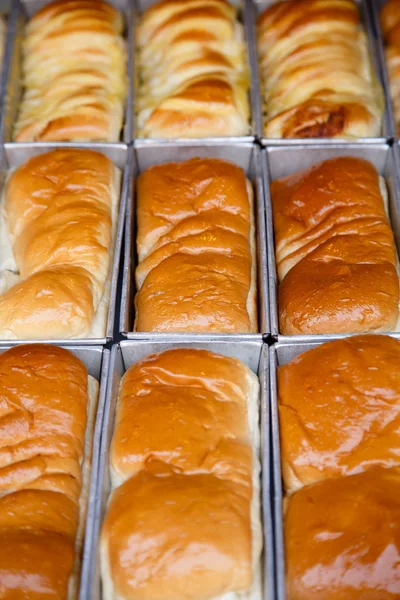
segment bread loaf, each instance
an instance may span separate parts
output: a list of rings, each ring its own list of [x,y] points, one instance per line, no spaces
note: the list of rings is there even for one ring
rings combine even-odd
[[[383,92],[376,78],[369,55],[367,38],[360,24],[359,12],[356,0],[287,0],[275,2],[260,15],[258,23],[258,45],[265,116],[264,135],[269,138],[349,138],[375,137],[380,134],[384,103]]]
[[[398,451],[400,430],[400,341],[384,335],[364,335],[344,338],[314,347],[278,368],[278,402],[282,468],[286,497],[283,504],[286,565],[286,600],[306,600],[355,599],[388,600],[400,594],[400,571],[397,558],[400,551],[399,501],[400,481],[400,456]]]
[[[225,0],[189,0],[182,2],[175,0],[164,0],[151,6],[141,15],[137,33],[137,41],[139,49],[139,62],[140,84],[137,104],[139,133],[141,137],[164,138],[185,137],[189,138],[246,135],[249,131],[249,110],[247,93],[249,86],[242,27],[238,22],[234,8]]]
[[[227,597],[235,599],[247,597],[258,583],[258,564],[261,546],[259,511],[258,416],[258,380],[248,368],[237,360],[198,350],[176,349],[147,357],[131,366],[122,379],[117,407],[110,456],[112,492],[101,535],[101,558],[104,600],[117,597],[121,600],[149,600],[153,598],[197,600]]]
[[[279,279],[279,317],[281,333],[286,335],[301,334],[349,333],[395,330],[399,314],[399,279],[397,271],[397,259],[393,236],[385,209],[386,189],[374,166],[365,160],[352,157],[341,157],[325,161],[306,170],[272,182],[271,187],[275,236],[276,260]]]
[[[400,467],[400,457],[397,449],[400,443],[400,341],[384,335],[367,335],[350,337],[318,346],[300,355],[289,363],[278,368],[278,386],[282,468],[286,491],[291,492],[301,487],[323,479],[348,475],[363,471],[374,465],[385,467]]]
[[[38,345],[21,345],[0,354],[0,395],[1,399],[0,422],[1,437],[0,442],[0,597],[7,598],[76,599],[78,590],[80,553],[82,548],[88,494],[94,418],[96,411],[98,388],[96,380],[88,376],[85,366],[68,351],[54,346]]]
[[[400,469],[386,469],[375,467],[363,473],[337,479],[329,479],[303,488],[288,499],[285,520],[285,531],[287,578],[286,600],[367,600],[391,600],[399,596],[400,584],[400,570],[398,558],[400,551]]]
[[[6,226],[15,261],[14,269],[19,275],[18,280],[0,295],[0,339],[54,339],[86,337],[92,333],[97,317],[107,310],[109,298],[109,276],[118,201],[120,172],[107,157],[90,150],[58,149],[34,157],[15,170],[7,181],[3,205]],[[104,314],[102,323],[98,323],[101,338],[105,333]]]
[[[57,0],[46,5],[28,21],[23,47],[23,81],[24,93],[14,134],[14,141],[20,142],[89,141],[118,142],[122,127],[127,84],[126,77],[126,48],[122,37],[123,27],[122,16],[113,6],[102,0]]]
[[[381,14],[381,21],[382,31],[384,38],[386,53],[386,58],[390,83],[390,91],[392,99],[397,131],[398,135],[400,132],[400,4],[399,0],[388,0],[383,6]]]
[[[252,188],[241,168],[222,160],[197,158],[184,162],[159,165],[148,169],[139,176],[137,186],[137,220],[138,224],[137,243],[139,264],[136,270],[136,283],[138,291],[135,300],[136,314],[135,331],[163,331],[248,333],[257,331],[255,242]]]

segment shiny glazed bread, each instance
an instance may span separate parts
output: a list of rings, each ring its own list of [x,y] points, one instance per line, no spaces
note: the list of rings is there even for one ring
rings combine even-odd
[[[376,466],[365,472],[337,479],[330,479],[305,487],[287,500],[287,511],[285,517],[285,533],[287,576],[286,600],[394,600],[400,596],[400,570],[398,558],[400,551],[400,469],[385,469]]]
[[[6,286],[0,297],[0,337],[4,339],[57,339],[88,336],[92,331],[98,311],[107,312],[110,259],[113,248],[113,224],[119,196],[119,171],[107,157],[92,150],[58,149],[30,159],[12,173],[7,181],[3,205],[6,228],[15,261],[15,269],[18,273],[10,287]],[[104,334],[104,324],[99,323],[102,329],[101,338]]]
[[[142,14],[137,31],[137,41],[139,49],[139,71],[141,79],[137,104],[139,136],[152,138],[205,137],[246,135],[249,131],[249,109],[247,95],[249,84],[242,27],[237,20],[235,8],[225,0],[164,0],[153,5]]]
[[[14,133],[14,141],[20,142],[43,141],[95,141],[118,142],[122,128],[126,87],[126,48],[122,37],[123,27],[122,17],[116,9],[102,0],[58,0],[45,6],[28,21],[23,47],[23,81],[24,93]]]
[[[390,90],[394,109],[396,125],[398,135],[400,132],[400,4],[399,0],[388,0],[383,6],[381,14],[381,25],[385,43],[386,57],[389,75],[390,85]]]
[[[252,189],[242,169],[223,160],[195,158],[185,162],[164,164],[149,168],[139,176],[137,184],[137,245],[139,264],[136,270],[136,283],[138,291],[135,300],[136,315],[135,331],[241,332],[257,332],[255,239]]]
[[[395,245],[384,203],[387,199],[385,185],[372,164],[359,158],[342,157],[328,160],[303,171],[272,182],[271,187],[275,236],[276,261],[279,279],[279,317],[281,333],[286,335],[303,334],[348,333],[395,330],[399,314],[399,283]]]
[[[298,356],[288,364],[278,367],[278,394],[280,425],[282,468],[286,491],[290,493],[298,488],[326,478],[339,477],[363,471],[374,465],[385,467],[400,466],[400,457],[397,449],[400,445],[400,341],[385,335],[364,335],[351,337],[320,345]]]
[[[54,346],[38,345],[22,345],[0,354],[0,564],[0,597],[7,599],[76,599],[79,580],[79,565],[85,521],[90,469],[93,422],[97,400],[97,382],[88,376],[85,366],[68,351]]]
[[[274,3],[261,14],[258,23],[258,46],[265,116],[264,135],[269,138],[349,138],[374,137],[380,134],[384,103],[382,90],[376,78],[369,55],[367,39],[360,23],[359,11],[355,0],[287,0]]]
[[[398,499],[400,491],[400,456],[398,451],[400,430],[400,341],[384,335],[364,335],[344,338],[317,346],[278,368],[278,401],[281,450],[281,463],[286,496],[283,503],[286,564],[286,599],[291,600],[350,600],[354,599],[383,600],[397,598],[400,592],[400,571],[398,558],[400,551],[400,507]]]
[[[104,598],[126,600],[178,599],[195,600],[218,598],[228,594],[234,600],[251,591],[256,584],[261,545],[261,530],[259,514],[258,413],[258,399],[259,387],[257,377],[241,362],[205,351],[190,349],[175,349],[147,357],[131,366],[121,381],[110,454],[112,492],[101,535],[101,561]]]

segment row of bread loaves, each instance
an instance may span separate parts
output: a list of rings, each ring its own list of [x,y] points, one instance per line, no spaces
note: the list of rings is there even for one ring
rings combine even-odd
[[[361,24],[357,0],[286,0],[273,3],[258,18],[257,33],[265,124],[264,135],[270,138],[335,138],[354,139],[380,136],[384,103],[382,90],[376,78],[369,54],[367,37]],[[249,85],[250,81],[242,23],[238,20],[237,3],[226,0],[161,0],[150,5],[139,15],[134,37],[137,46],[138,82],[135,109],[139,138],[193,138],[250,135]],[[57,0],[44,6],[27,23],[23,47],[22,78],[23,96],[14,133],[14,141],[94,141],[117,142],[121,134],[127,85],[123,15],[112,5],[102,0]],[[399,0],[390,0],[382,16],[383,28],[388,44],[388,61],[396,107],[396,11]]]

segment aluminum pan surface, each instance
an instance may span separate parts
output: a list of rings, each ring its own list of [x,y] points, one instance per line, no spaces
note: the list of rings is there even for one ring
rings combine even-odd
[[[224,159],[232,162],[245,170],[252,180],[255,193],[255,208],[258,274],[258,295],[259,321],[262,331],[258,334],[236,334],[200,333],[196,334],[199,339],[221,338],[232,339],[251,339],[269,331],[268,284],[266,246],[265,217],[265,209],[261,176],[260,158],[259,148],[251,144],[243,143],[237,146],[224,144],[185,144],[185,147],[165,142],[153,147],[146,145],[135,146],[135,164],[132,168],[132,175],[134,179],[144,170],[153,165],[173,161],[181,161],[196,157],[211,157]],[[133,184],[127,205],[127,217],[126,221],[121,313],[119,329],[122,335],[130,339],[184,339],[188,337],[193,337],[194,333],[177,333],[133,332],[133,302],[135,291],[134,273],[136,266],[136,241],[135,188]]]
[[[113,431],[115,406],[117,401],[120,380],[125,370],[135,362],[152,353],[179,347],[201,348],[229,356],[234,356],[247,364],[254,371],[259,373],[261,388],[262,475],[263,487],[262,504],[264,527],[264,547],[263,568],[266,575],[264,579],[264,600],[275,600],[272,531],[272,520],[270,498],[270,466],[268,372],[268,349],[259,342],[254,341],[234,346],[226,342],[200,343],[193,337],[191,342],[181,343],[143,341],[131,343],[129,340],[113,347],[110,369],[100,460],[100,464],[93,534],[93,544],[90,571],[86,571],[82,590],[87,595],[83,597],[95,600],[101,600],[101,591],[98,546],[101,524],[106,508],[110,487],[108,468],[109,460],[109,447]]]

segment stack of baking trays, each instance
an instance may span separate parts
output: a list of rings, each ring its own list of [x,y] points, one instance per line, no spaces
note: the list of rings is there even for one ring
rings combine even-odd
[[[0,4],[0,137],[0,600],[67,600],[392,600],[400,597],[400,349],[399,321],[400,157],[400,0],[283,0],[279,1],[177,0],[16,0]]]

